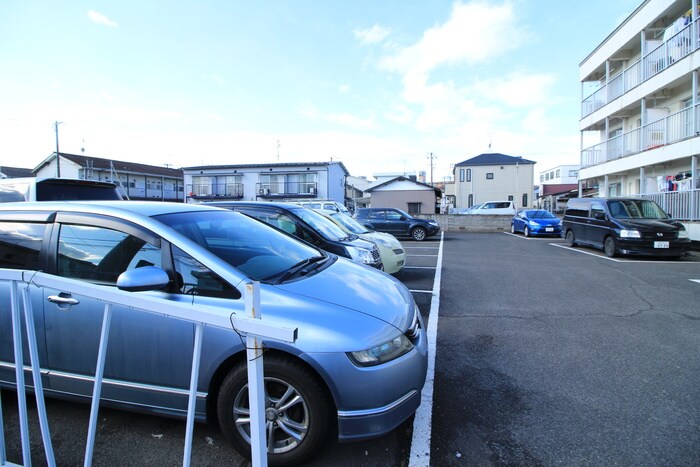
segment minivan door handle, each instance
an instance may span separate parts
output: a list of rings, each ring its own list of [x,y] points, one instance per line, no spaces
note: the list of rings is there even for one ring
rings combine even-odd
[[[63,308],[78,304],[80,303],[78,299],[73,298],[69,292],[61,292],[57,295],[53,295],[46,297],[49,302],[57,304],[59,307]]]

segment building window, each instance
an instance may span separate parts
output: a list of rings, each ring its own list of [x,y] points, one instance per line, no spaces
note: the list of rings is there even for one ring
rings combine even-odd
[[[469,182],[473,181],[472,180],[472,173],[471,169],[467,169],[466,173],[467,179],[466,181]]]
[[[542,173],[540,176],[540,182],[544,182],[544,176]]]
[[[460,181],[460,182],[464,182],[465,180],[465,169],[460,169],[460,175],[459,173]]]
[[[527,207],[528,205],[528,197],[527,193],[524,193],[522,196],[522,207]]]
[[[559,178],[561,175],[561,171],[562,170],[558,169],[556,171],[556,178]]]
[[[514,199],[513,195],[508,195],[508,201],[513,201]]]
[[[413,215],[414,214],[420,214],[421,212],[421,204],[423,203],[417,202],[412,202],[414,203],[409,202],[408,204],[407,202],[408,208],[408,213]]]
[[[486,179],[489,180],[493,180],[494,178],[494,174],[492,173],[486,173]]]
[[[577,177],[578,173],[578,170],[569,170],[569,177]]]
[[[466,207],[472,207],[474,203],[473,200],[473,194],[469,194],[468,199],[468,206]]]

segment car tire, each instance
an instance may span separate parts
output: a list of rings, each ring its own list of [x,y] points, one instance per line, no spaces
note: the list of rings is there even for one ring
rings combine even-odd
[[[515,228],[514,223],[511,223],[511,233],[514,234],[516,233],[516,229]]]
[[[566,233],[565,239],[568,246],[573,247],[577,246],[577,244],[575,240],[575,236],[573,231],[569,229]]]
[[[526,226],[525,225],[523,232],[524,236],[526,237],[530,237],[530,231],[528,227]]]
[[[604,243],[604,252],[607,257],[615,257],[618,255],[617,252],[616,242],[614,238],[611,236],[609,236],[605,238]]]
[[[300,362],[292,358],[278,355],[264,356],[265,397],[266,413],[266,436],[269,443],[271,430],[273,431],[274,446],[268,446],[268,463],[275,466],[298,465],[303,463],[320,451],[334,427],[332,416],[335,410],[325,386],[317,376]],[[249,417],[250,412],[249,408],[247,384],[247,367],[244,362],[233,368],[224,379],[217,398],[217,417],[221,431],[231,444],[243,455],[250,457],[251,453],[250,440],[250,423],[239,422]],[[287,433],[285,429],[294,433],[300,440]],[[281,410],[275,410],[285,405]]]
[[[411,236],[414,240],[419,241],[423,241],[427,237],[427,233],[425,229],[421,227],[415,227],[411,232]]]

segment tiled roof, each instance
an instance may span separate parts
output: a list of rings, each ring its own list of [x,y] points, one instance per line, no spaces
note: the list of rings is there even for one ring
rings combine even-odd
[[[505,165],[528,164],[534,164],[537,162],[518,157],[510,156],[499,153],[485,153],[459,163],[455,166],[471,166],[494,165]]]
[[[24,168],[9,167],[5,166],[0,166],[0,173],[9,178],[28,177],[34,177],[34,173],[33,173],[32,169]]]
[[[92,168],[105,170],[109,170],[112,166],[118,172],[143,174],[152,175],[158,175],[177,178],[183,178],[182,169],[175,169],[166,167],[114,160],[94,157],[63,153],[60,154],[62,158],[69,160],[82,167],[88,167],[88,161],[90,161]],[[34,169],[34,172],[38,171],[42,166],[54,159],[52,155],[44,161],[44,162]]]

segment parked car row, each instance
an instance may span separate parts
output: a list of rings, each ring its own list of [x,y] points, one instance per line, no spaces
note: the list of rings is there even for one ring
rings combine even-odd
[[[620,255],[637,255],[679,258],[689,252],[691,244],[688,232],[680,221],[672,219],[655,201],[637,198],[575,198],[569,200],[562,220],[548,211],[539,209],[522,209],[511,219],[511,233],[522,232],[525,236],[540,235],[563,236],[569,246],[585,245],[603,250],[606,256],[613,257]]]
[[[410,417],[419,405],[427,370],[427,343],[424,323],[410,291],[399,281],[377,269],[382,263],[374,244],[348,234],[321,214],[299,206],[291,207],[265,203],[218,207],[202,204],[120,201],[3,203],[0,207],[0,268],[28,270],[141,295],[162,304],[164,311],[174,302],[191,306],[194,319],[199,306],[215,307],[226,315],[246,313],[241,286],[259,280],[263,317],[270,324],[298,328],[298,339],[291,344],[266,340],[264,355],[268,458],[271,465],[299,465],[318,452],[330,435],[346,442],[385,435]],[[103,404],[119,408],[185,418],[194,333],[194,323],[141,312],[115,303],[102,390]],[[37,286],[29,288],[46,395],[88,402],[91,396],[104,304],[96,297],[79,293],[69,287],[53,289]],[[197,421],[214,420],[236,449],[249,455],[251,434],[247,390],[245,345],[235,331],[205,326],[195,409]],[[0,302],[0,387],[16,387],[10,299]],[[0,295],[10,297],[10,284],[0,280]]]

